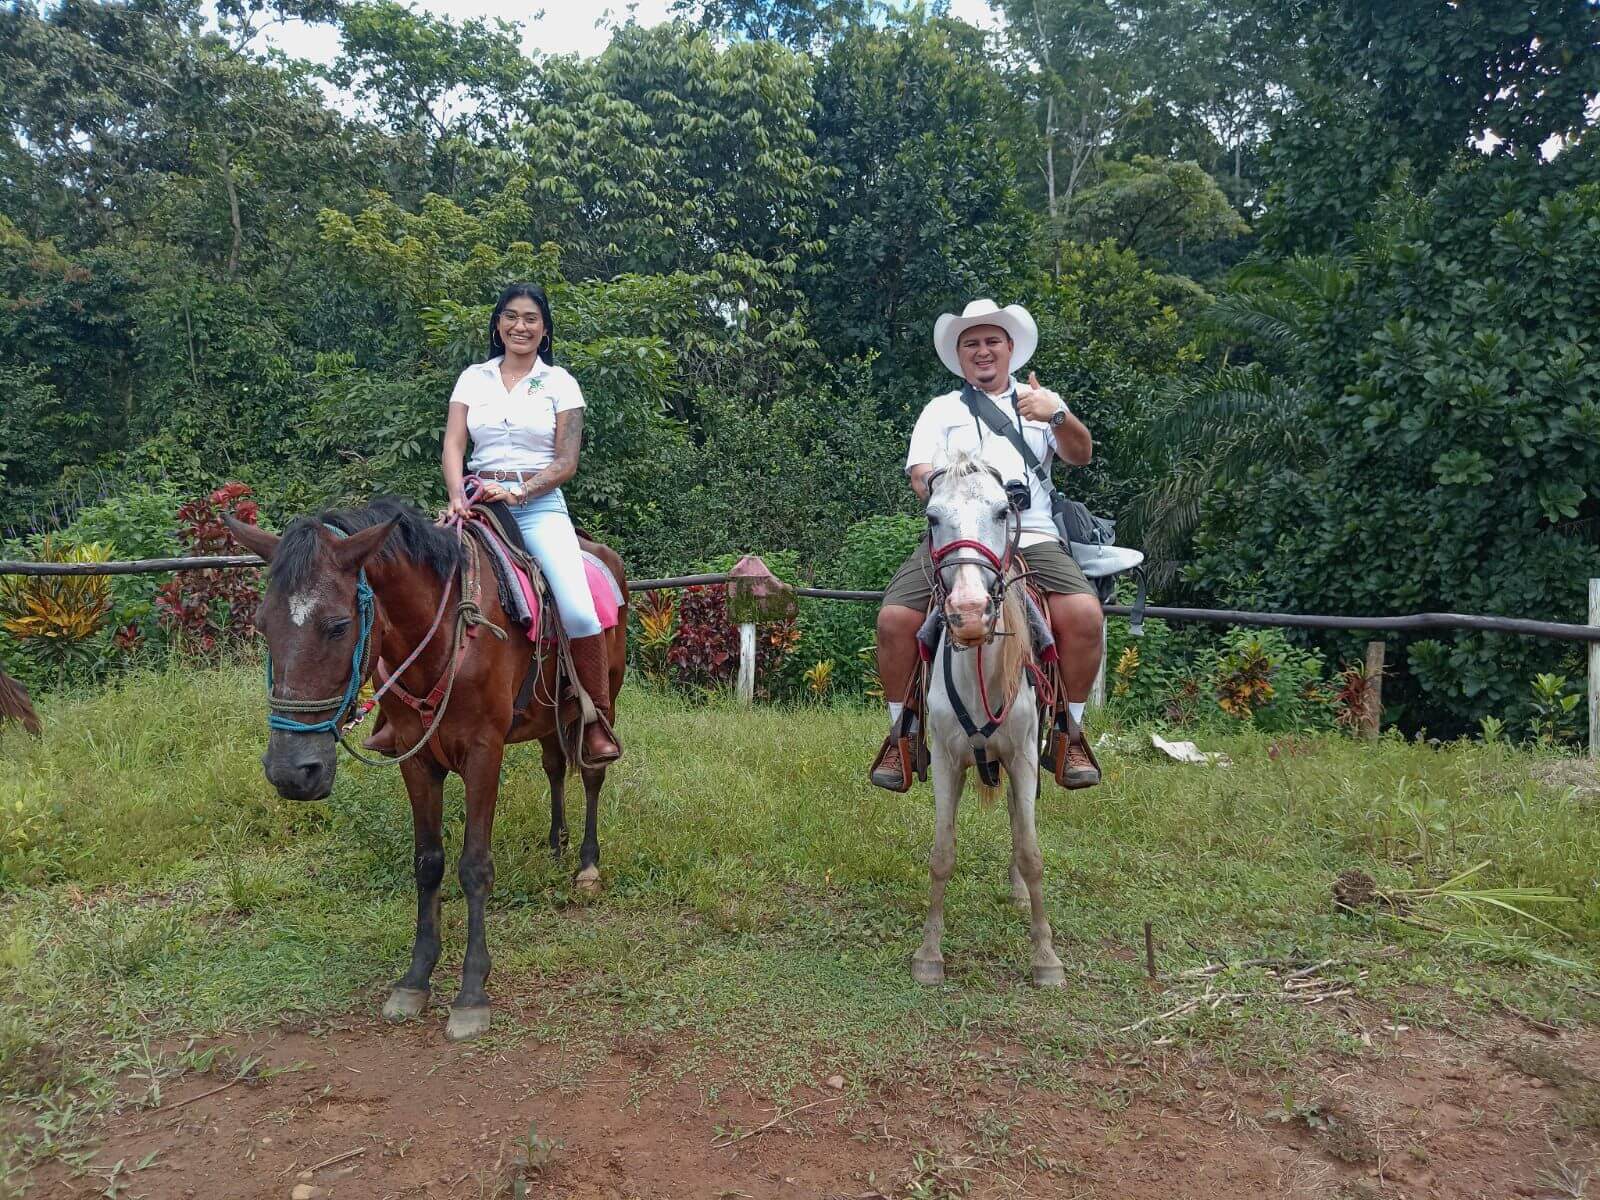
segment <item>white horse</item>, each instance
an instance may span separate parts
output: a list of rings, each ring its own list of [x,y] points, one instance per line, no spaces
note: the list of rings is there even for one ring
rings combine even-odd
[[[1013,901],[1029,908],[1033,984],[1054,987],[1064,982],[1064,969],[1052,946],[1052,932],[1044,910],[1041,857],[1034,818],[1039,769],[1038,706],[1032,689],[1023,685],[1025,671],[1033,649],[1021,582],[1012,576],[1018,523],[999,475],[980,458],[962,453],[931,477],[927,513],[931,552],[936,571],[935,604],[942,604],[946,628],[931,665],[926,725],[937,812],[936,836],[930,859],[930,905],[922,944],[912,958],[912,977],[921,984],[940,984],[945,976],[941,951],[944,891],[955,864],[955,819],[968,768],[979,769],[980,793],[987,802],[998,793],[998,767],[1008,776],[1013,853],[1010,873]]]

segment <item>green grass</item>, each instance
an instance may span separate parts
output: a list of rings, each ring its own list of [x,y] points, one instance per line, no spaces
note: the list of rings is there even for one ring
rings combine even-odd
[[[1546,1019],[1594,1018],[1594,969],[1600,958],[1600,814],[1593,801],[1544,781],[1553,760],[1502,747],[1301,739],[1270,756],[1270,739],[1249,733],[1201,741],[1232,756],[1230,769],[1179,766],[1154,755],[1139,731],[1108,728],[1122,748],[1101,750],[1105,785],[1071,794],[1047,785],[1039,804],[1048,904],[1068,982],[1056,993],[1029,989],[1026,923],[1007,903],[1009,835],[1004,809],[962,803],[956,877],[947,896],[947,986],[929,992],[911,984],[907,967],[925,913],[933,799],[927,786],[900,797],[869,787],[863,776],[883,723],[877,710],[702,707],[633,687],[620,704],[627,756],[612,773],[602,810],[603,898],[584,904],[569,885],[576,855],[554,864],[545,850],[548,811],[536,747],[509,755],[495,835],[497,882],[490,924],[498,1039],[561,1038],[577,1062],[598,1057],[618,1034],[660,1038],[684,1065],[713,1054],[739,1082],[774,1091],[837,1069],[857,1084],[912,1069],[937,1072],[980,1044],[1005,1053],[1008,1071],[1050,1087],[1072,1087],[1060,1063],[1170,1037],[1245,1069],[1292,1071],[1314,1052],[1355,1049],[1338,1020],[1275,996],[1277,983],[1258,969],[1229,970],[1218,985],[1243,1000],[1119,1034],[1204,986],[1179,974],[1206,961],[1326,957],[1367,1003],[1415,1027],[1508,1004]],[[334,796],[311,806],[277,798],[258,768],[265,735],[259,672],[243,668],[135,675],[108,692],[47,700],[42,742],[7,733],[0,746],[0,1089],[30,1121],[10,1155],[40,1154],[40,1136],[109,1098],[106,1081],[161,1039],[201,1037],[374,1006],[407,957],[413,910],[409,811],[397,773],[342,762]],[[1486,859],[1470,888],[1547,888],[1572,902],[1529,907],[1554,928],[1490,906],[1422,898],[1409,914],[1442,931],[1334,910],[1329,889],[1340,872],[1359,867],[1389,889],[1433,886]],[[465,924],[451,870],[438,993],[454,990]],[[1142,922],[1153,922],[1166,993],[1153,994],[1142,975]],[[460,786],[447,790],[450,846],[460,846]]]

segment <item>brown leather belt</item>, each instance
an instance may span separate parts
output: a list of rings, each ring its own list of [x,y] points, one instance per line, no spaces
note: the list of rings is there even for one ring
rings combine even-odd
[[[522,482],[531,479],[539,473],[537,469],[520,471],[486,470],[474,472],[479,478],[503,482]]]

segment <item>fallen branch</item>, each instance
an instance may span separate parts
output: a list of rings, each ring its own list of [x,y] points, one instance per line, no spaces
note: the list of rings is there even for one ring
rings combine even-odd
[[[243,1065],[233,1079],[215,1088],[167,1106],[162,1110],[169,1111],[174,1110],[217,1094],[228,1089],[245,1080],[260,1061],[259,1057],[249,1060]]]
[[[726,1142],[718,1143],[714,1138],[711,1144],[713,1148],[725,1148],[745,1139],[759,1134],[792,1116],[807,1109],[842,1099],[842,1097],[836,1096],[816,1100],[782,1113],[762,1126],[739,1135]]]
[[[359,1147],[329,1158],[307,1169],[311,1174],[347,1160],[363,1155],[367,1151],[367,1147]]]

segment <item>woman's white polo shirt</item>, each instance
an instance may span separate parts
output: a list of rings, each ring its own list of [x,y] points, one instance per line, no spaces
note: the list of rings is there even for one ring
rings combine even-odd
[[[536,359],[533,370],[507,391],[500,375],[501,356],[467,367],[459,376],[449,402],[464,405],[473,450],[467,465],[472,472],[497,471],[538,472],[554,461],[556,414],[586,405],[578,381],[564,368]]]

